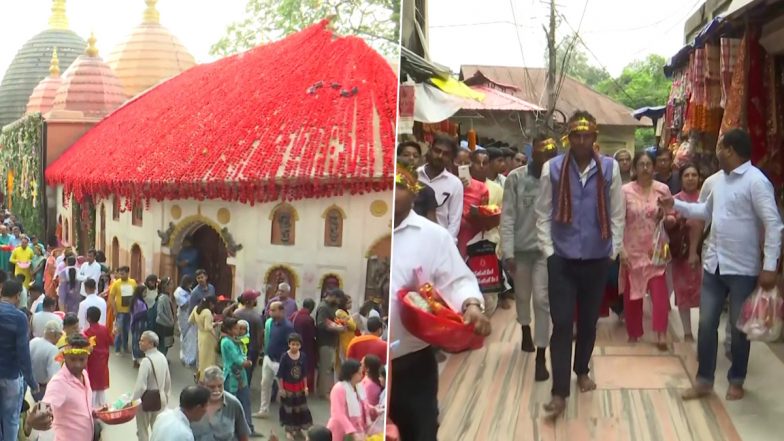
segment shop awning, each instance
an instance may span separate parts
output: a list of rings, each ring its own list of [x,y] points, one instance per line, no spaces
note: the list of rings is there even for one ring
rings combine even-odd
[[[463,104],[462,109],[469,110],[494,110],[517,111],[531,112],[536,111],[544,111],[547,110],[535,104],[526,101],[512,95],[488,86],[471,86],[472,89],[484,95],[483,101],[471,100],[465,100],[465,104]]]
[[[654,121],[659,119],[665,114],[666,110],[666,106],[658,106],[654,107],[646,107],[640,108],[635,110],[632,114],[637,120],[641,120],[643,117],[647,117]]]

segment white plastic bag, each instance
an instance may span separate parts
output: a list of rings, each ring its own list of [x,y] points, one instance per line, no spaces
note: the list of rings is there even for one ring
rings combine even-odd
[[[744,302],[737,324],[737,328],[746,334],[748,339],[754,341],[772,342],[778,340],[781,334],[784,323],[782,319],[782,307],[784,302],[776,289],[768,291],[758,288],[756,292]]]

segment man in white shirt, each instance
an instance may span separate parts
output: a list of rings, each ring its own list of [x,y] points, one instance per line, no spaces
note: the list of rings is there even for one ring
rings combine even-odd
[[[397,167],[395,196],[393,266],[391,272],[390,292],[395,293],[404,288],[416,289],[418,284],[414,273],[415,269],[421,268],[425,279],[431,283],[441,292],[446,302],[454,311],[461,312],[466,323],[474,324],[476,333],[487,336],[490,332],[490,321],[484,314],[483,298],[475,277],[465,264],[454,245],[452,236],[442,227],[414,213],[412,207],[419,185],[413,172],[399,163]],[[391,352],[392,386],[389,418],[398,426],[402,440],[435,440],[437,435],[438,404],[437,400],[438,380],[438,367],[433,349],[425,342],[416,338],[407,331],[400,320],[398,298],[393,294],[390,300],[390,329],[393,350]]]
[[[576,307],[578,312],[573,369],[577,376],[577,384],[581,392],[593,391],[597,386],[589,376],[589,366],[596,338],[596,325],[599,315],[605,285],[612,261],[618,254],[622,242],[625,217],[620,170],[616,160],[593,151],[598,133],[596,120],[589,112],[577,111],[569,119],[569,150],[544,164],[540,180],[540,188],[536,203],[537,229],[539,248],[547,259],[548,277],[548,293],[553,330],[550,342],[553,385],[551,402],[544,406],[553,418],[562,414],[566,406],[566,399],[570,394],[574,313]]]
[[[45,332],[45,327],[47,323],[54,320],[62,323],[62,319],[58,315],[54,314],[57,306],[57,301],[50,297],[45,297],[43,301],[43,311],[34,314],[31,320],[31,328],[33,337],[43,337]]]
[[[198,422],[207,414],[207,406],[210,396],[210,390],[203,386],[197,385],[186,386],[180,394],[179,405],[178,409],[170,409],[163,412],[157,419],[152,432],[151,441],[194,441],[194,436],[190,426],[190,422]]]
[[[53,320],[45,324],[44,337],[36,337],[31,340],[29,344],[33,373],[35,379],[39,386],[39,392],[31,394],[36,402],[41,400],[45,393],[46,385],[53,376],[60,370],[61,366],[55,359],[59,352],[56,344],[62,336],[63,330],[62,322],[57,320]]]
[[[87,253],[86,260],[79,268],[77,275],[77,280],[82,282],[81,295],[86,296],[87,294],[85,290],[84,282],[89,279],[94,280],[97,285],[101,275],[101,265],[96,260],[96,252],[94,249],[90,249]]]
[[[463,207],[463,185],[458,177],[449,172],[447,168],[457,153],[457,145],[455,140],[448,135],[438,134],[435,138],[426,155],[427,163],[418,169],[418,180],[431,187],[434,191],[437,205],[436,216],[439,224],[448,230],[455,242],[460,229]]]
[[[107,307],[106,301],[96,294],[96,282],[92,279],[87,279],[83,284],[83,288],[86,294],[85,299],[80,302],[77,315],[79,320],[80,328],[83,331],[89,327],[90,325],[87,320],[87,310],[91,307],[96,307],[102,312],[98,323],[102,325],[106,325]]]
[[[666,209],[674,208],[685,217],[711,221],[711,227],[703,257],[703,276],[698,339],[698,368],[695,387],[683,393],[685,400],[705,397],[712,392],[715,374],[718,340],[717,331],[723,306],[728,295],[730,307],[730,322],[736,324],[745,301],[758,286],[765,291],[775,289],[778,261],[780,257],[783,225],[776,203],[772,185],[762,172],[751,164],[751,141],[747,133],[739,128],[726,131],[717,144],[716,153],[723,174],[716,178],[712,191],[706,202],[693,204],[662,198],[661,205]],[[750,344],[745,334],[733,326],[731,340],[732,363],[727,375],[729,385],[726,400],[738,400],[744,397],[743,385],[747,374]],[[760,258],[760,243],[764,233],[763,259]]]
[[[690,263],[694,268],[700,265],[701,256],[707,242],[703,243],[703,237],[707,237],[707,234],[710,227],[710,222],[700,221],[695,219],[701,227],[690,229],[690,253],[688,258]],[[699,196],[699,203],[705,203],[713,191],[713,186],[718,178],[725,173],[720,170],[704,180]],[[724,348],[726,357],[731,360],[731,336],[734,325],[728,318],[725,327],[725,333]],[[698,248],[701,243],[703,245],[702,250]]]

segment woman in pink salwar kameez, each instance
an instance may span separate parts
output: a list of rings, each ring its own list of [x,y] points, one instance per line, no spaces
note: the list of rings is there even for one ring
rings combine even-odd
[[[621,267],[619,277],[619,286],[623,287],[625,322],[630,342],[637,342],[643,336],[643,301],[646,291],[650,292],[653,306],[653,329],[657,334],[657,345],[662,351],[667,349],[666,337],[669,308],[669,297],[665,275],[666,265],[653,265],[652,258],[654,233],[662,216],[658,203],[659,198],[672,196],[666,184],[659,183],[653,179],[654,156],[649,152],[641,151],[636,154],[633,160],[636,180],[622,186],[625,198],[626,218],[623,245],[621,251]],[[675,216],[669,213],[665,218],[665,225],[675,225]]]
[[[362,377],[360,363],[350,358],[342,364],[338,382],[333,387],[330,394],[330,418],[326,426],[332,433],[332,439],[341,441],[350,436],[355,440],[363,440],[368,436],[367,431],[372,421],[376,417],[374,408],[368,404],[365,396],[364,389],[360,384]]]
[[[674,255],[672,263],[672,276],[675,295],[675,303],[678,309],[684,331],[684,340],[690,342],[694,341],[691,323],[691,308],[699,307],[703,271],[698,254],[700,251],[699,244],[691,244],[686,241],[680,245],[689,248],[684,256],[678,257]],[[680,172],[682,191],[673,197],[686,202],[695,203],[699,201],[700,187],[700,173],[696,166],[689,164],[683,167]],[[696,229],[702,230],[703,222],[694,220],[688,220],[678,217],[678,226],[682,229],[680,237],[688,239],[693,237],[692,232]],[[691,248],[696,255],[690,256]]]

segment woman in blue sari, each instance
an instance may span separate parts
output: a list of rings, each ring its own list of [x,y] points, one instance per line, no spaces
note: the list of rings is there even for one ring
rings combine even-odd
[[[138,285],[134,290],[133,297],[130,309],[131,319],[132,345],[132,353],[134,361],[134,367],[139,367],[139,363],[145,356],[144,352],[140,349],[139,343],[142,333],[147,330],[148,318],[148,308],[144,298],[147,289],[145,285]]]

